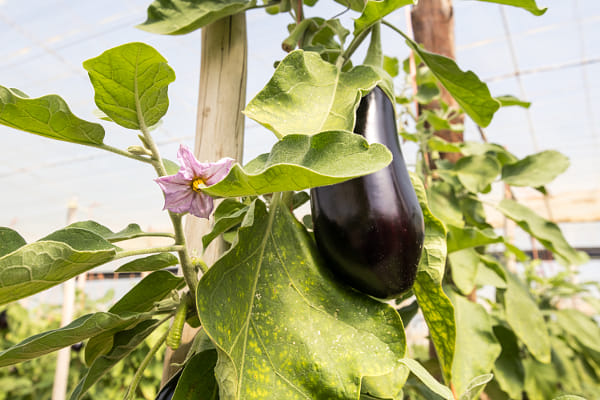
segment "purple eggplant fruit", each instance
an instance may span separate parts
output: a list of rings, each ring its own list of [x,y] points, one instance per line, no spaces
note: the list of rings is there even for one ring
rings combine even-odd
[[[311,189],[311,205],[315,238],[319,249],[332,273],[337,279],[362,292],[377,298],[386,299],[397,297],[410,289],[414,283],[424,241],[424,225],[423,216],[402,155],[396,127],[396,118],[392,102],[382,89],[377,87],[361,99],[356,115],[355,133],[363,136],[370,143],[379,143],[387,146],[393,156],[393,161],[385,168],[372,174],[337,184]]]

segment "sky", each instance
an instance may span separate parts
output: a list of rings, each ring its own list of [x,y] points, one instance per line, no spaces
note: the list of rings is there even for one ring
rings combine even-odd
[[[503,145],[520,157],[542,150],[555,149],[564,153],[571,159],[571,168],[549,187],[555,197],[580,193],[600,205],[600,117],[596,111],[600,99],[600,3],[596,0],[538,0],[539,7],[549,7],[545,16],[536,17],[520,9],[481,2],[455,0],[457,62],[463,70],[472,70],[488,84],[493,95],[511,94],[533,103],[529,110],[513,107],[500,110],[486,131],[489,140]],[[181,36],[158,36],[136,29],[135,25],[144,21],[149,0],[66,1],[56,0],[0,0],[0,32],[3,44],[0,50],[0,85],[17,88],[34,97],[55,93],[63,97],[77,116],[98,123],[93,100],[93,90],[81,63],[112,47],[134,41],[149,43],[166,57],[178,77],[169,87],[170,108],[154,135],[164,156],[173,160],[180,143],[192,146],[195,129],[201,35],[199,31]],[[150,167],[94,149],[42,138],[0,126],[0,225],[15,229],[31,242],[65,225],[68,203],[77,203],[76,219],[94,219],[116,231],[133,221],[148,230],[168,230],[168,219],[162,209],[162,197]],[[273,72],[273,62],[286,56],[280,46],[291,20],[287,15],[271,16],[260,10],[248,11],[248,101],[264,86]],[[246,125],[244,162],[268,150],[276,140],[271,132],[249,120]],[[600,246],[599,224],[581,223],[564,226],[566,236],[577,244]],[[106,143],[123,148],[137,143],[136,132],[102,121],[107,131]],[[383,36],[385,53],[403,60],[408,54],[407,48],[397,34],[384,28]],[[307,15],[334,16],[344,9],[330,0],[321,0],[315,9],[306,8]],[[481,140],[474,125],[466,122],[466,140]],[[387,18],[403,30],[405,26],[405,15],[403,11]],[[414,161],[415,147],[404,144],[405,158]],[[349,28],[356,14],[347,13],[340,18]],[[360,62],[365,49],[361,47],[354,58]]]

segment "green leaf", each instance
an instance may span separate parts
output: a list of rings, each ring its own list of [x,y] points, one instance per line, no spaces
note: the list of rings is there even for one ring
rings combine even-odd
[[[106,51],[99,56],[88,60],[83,63],[83,67],[87,70],[95,92],[95,101],[97,106],[116,123],[128,129],[141,129],[157,124],[166,112],[169,104],[167,93],[169,84],[175,80],[175,73],[168,65],[166,59],[151,46],[141,43],[128,43]]]
[[[495,243],[500,243],[504,241],[503,237],[499,236],[491,229],[482,230],[472,227],[466,227],[462,228],[448,224],[447,229],[448,227],[448,253],[459,251],[463,249],[482,246]]]
[[[558,392],[557,384],[560,380],[555,367],[551,364],[542,363],[533,358],[529,358],[522,361],[525,369],[525,391],[529,400],[545,400],[553,398]]]
[[[502,180],[509,185],[537,187],[543,186],[555,179],[559,175],[566,171],[569,166],[569,159],[558,151],[547,150],[527,157],[514,163],[505,164],[502,168]]]
[[[100,237],[90,232],[79,229],[68,228],[49,235],[44,240],[25,245],[12,252],[0,257],[0,305],[29,296],[59,284],[88,270],[112,260],[116,254],[116,248]]]
[[[466,189],[473,193],[484,192],[488,186],[494,181],[501,171],[501,167],[496,158],[489,156],[466,156],[459,159],[454,166],[452,173],[456,174],[460,182],[464,185]]]
[[[167,271],[155,271],[147,276],[138,283],[126,294],[109,309],[109,312],[118,315],[127,315],[133,313],[143,313],[151,311],[155,303],[161,300],[174,291],[183,287],[184,283],[183,278],[174,276],[173,274]],[[114,329],[90,339],[85,348],[85,360],[88,365],[95,361],[98,357],[109,352],[117,333],[123,329]]]
[[[573,309],[557,310],[554,313],[557,319],[558,324],[567,332],[574,336],[578,342],[579,342],[584,346],[597,352],[600,352],[600,343],[598,339],[600,338],[600,328],[593,318],[587,316],[580,311]]]
[[[117,242],[131,239],[146,235],[146,233],[142,230],[138,224],[130,224],[120,231],[115,233],[105,226],[93,221],[90,220],[86,221],[79,221],[67,226],[67,228],[74,227],[84,229],[92,232],[100,236],[110,242]]]
[[[162,34],[170,34],[175,35],[188,33],[203,27],[224,17],[236,14],[256,5],[256,0],[155,0],[148,8],[146,21],[136,27],[151,33]]]
[[[171,253],[161,253],[152,255],[147,257],[136,259],[125,264],[118,268],[115,272],[146,272],[157,271],[170,266],[176,265],[179,263],[179,259]]]
[[[383,80],[373,68],[368,66],[357,66],[346,72],[342,72],[339,68],[323,60],[318,53],[297,50],[290,53],[280,62],[271,79],[267,84],[248,104],[244,113],[275,133],[280,138],[289,134],[299,134],[312,135],[322,131],[337,130],[352,131],[355,123],[355,112],[361,98]]]
[[[530,102],[520,100],[514,96],[510,95],[505,95],[501,96],[498,96],[494,98],[499,101],[502,107],[515,106],[519,106],[525,108],[529,108],[531,104]]]
[[[478,272],[479,263],[480,263],[479,253],[472,248],[468,248],[448,254],[448,257],[450,262],[452,274],[452,279],[456,286],[463,295],[467,295],[471,293],[475,287],[475,283]]]
[[[73,392],[70,398],[72,400],[79,400],[89,389],[95,383],[122,359],[128,355],[150,335],[158,326],[159,322],[151,319],[143,321],[130,329],[119,332],[115,335],[112,347],[108,353],[96,359],[85,374]]]
[[[557,397],[556,397],[552,400],[586,400],[585,398],[580,396],[574,395],[562,395]]]
[[[535,0],[478,0],[478,1],[494,3],[522,8],[537,16],[541,16],[546,12],[547,8],[542,9],[538,8]]]
[[[439,99],[441,92],[436,82],[425,82],[419,85],[418,86],[416,95],[415,93],[415,98],[419,104],[428,104],[435,100]],[[433,136],[436,138],[438,136]]]
[[[445,225],[450,224],[459,227],[464,227],[463,214],[460,208],[459,200],[457,199],[452,186],[446,182],[434,181],[430,186],[427,192],[427,197],[431,211],[434,215],[443,221]]]
[[[472,142],[467,141],[460,144],[463,154],[467,156],[474,155],[489,155],[495,157],[502,166],[508,163],[513,163],[519,160],[518,158],[508,151],[502,146],[494,143],[490,143]]]
[[[31,99],[25,96],[19,91],[0,86],[0,124],[24,131],[54,139],[75,143],[94,145],[101,145],[105,134],[104,129],[101,125],[80,119],[73,114],[64,100],[57,95],[49,95]]]
[[[371,376],[363,377],[361,387],[361,400],[365,399],[402,399],[402,389],[406,381],[410,371],[405,365],[401,364],[389,374],[375,377]]]
[[[551,359],[551,355],[550,340],[545,321],[543,316],[537,305],[529,293],[528,289],[522,285],[518,278],[510,272],[506,272],[507,280],[507,288],[504,297],[506,320],[517,336],[527,347],[530,353],[542,363],[549,363]]]
[[[422,254],[417,270],[428,274],[434,282],[441,284],[444,273],[447,252],[446,243],[446,230],[443,223],[433,215],[428,206],[427,198],[424,186],[421,180],[414,173],[410,172],[409,175],[423,214],[425,226],[425,235]]]
[[[141,320],[149,318],[149,315],[135,315],[121,316],[108,312],[97,312],[97,313],[85,315],[73,321],[69,324],[61,328],[38,334],[28,338],[6,350],[0,352],[0,367],[2,367],[33,359],[79,342],[89,338],[114,329],[126,329],[137,323]]]
[[[383,68],[391,77],[395,77],[398,76],[399,72],[399,62],[397,58],[395,57],[384,56],[383,64]]]
[[[20,234],[13,230],[9,228],[5,227],[0,227],[0,258],[18,249],[26,244],[25,240]]]
[[[347,7],[350,7],[352,10],[360,12],[364,9],[367,0],[335,0],[336,2],[341,4]]]
[[[433,53],[426,51],[409,38],[405,36],[408,46],[413,49],[436,77],[474,122],[483,127],[488,126],[491,121],[494,114],[500,107],[500,103],[491,96],[487,85],[480,80],[472,71],[463,72],[452,59]]]
[[[454,292],[450,292],[449,295],[455,308],[456,326],[456,348],[452,372],[452,381],[458,393],[463,393],[467,391],[470,381],[475,377],[490,373],[496,359],[501,352],[501,348],[492,330],[492,322],[488,313],[481,305],[472,302]]]
[[[508,328],[501,325],[498,325],[493,328],[495,336],[501,344],[502,350],[499,357],[495,361],[493,372],[496,380],[502,390],[508,394],[512,399],[520,398],[524,387],[525,372],[521,360],[519,344],[513,331]]]
[[[369,145],[362,136],[348,132],[333,131],[323,132],[313,136],[297,135],[288,135],[274,145],[270,153],[261,155],[242,168],[236,163],[225,178],[216,184],[203,189],[205,193],[217,197],[235,197],[265,194],[266,193],[302,190],[317,186],[330,185],[375,172],[388,165],[392,159],[391,152],[383,145],[375,143]]]
[[[505,199],[495,206],[503,214],[514,221],[525,231],[534,237],[549,250],[553,252],[558,261],[566,265],[579,265],[588,261],[588,256],[583,252],[577,251],[571,247],[564,237],[558,225],[539,216],[532,210],[527,207],[512,200]]]
[[[483,286],[490,285],[500,289],[506,288],[506,275],[503,268],[494,257],[487,255],[480,255],[479,256],[481,263],[477,273],[476,282],[477,286]]]
[[[461,146],[458,144],[449,142],[437,136],[433,136],[427,140],[427,145],[432,151],[445,152],[456,152],[461,153]],[[447,129],[451,129],[449,123]]]
[[[214,370],[217,360],[217,350],[207,350],[194,355],[186,364],[177,384],[172,400],[219,400],[219,389],[215,377]]]
[[[471,400],[475,396],[481,392],[487,383],[493,379],[493,374],[485,374],[476,377],[471,380],[467,386],[467,388],[464,393],[460,396],[460,400]]]
[[[435,380],[423,366],[416,361],[408,358],[400,359],[400,362],[408,367],[412,373],[432,391],[440,396],[445,399],[449,400],[453,400],[454,397],[450,389],[441,384]]]
[[[456,327],[454,308],[451,302],[442,289],[440,282],[436,282],[427,274],[423,272],[418,272],[415,284],[413,288],[418,302],[429,330],[429,334],[437,352],[438,358],[445,382],[452,382],[452,366],[455,355]]]
[[[238,242],[213,265],[200,281],[197,292],[197,307],[204,329],[220,351],[219,361],[215,370],[221,393],[235,399],[359,398],[361,377],[386,375],[394,370],[405,353],[406,345],[402,322],[393,308],[332,280],[310,235],[276,196],[268,214],[263,202],[256,200],[252,205],[238,233]]]
[[[221,234],[235,227],[241,223],[245,216],[248,210],[248,206],[233,199],[225,199],[216,207],[214,215],[214,224],[212,230],[207,234],[202,237],[203,248],[206,249],[209,244],[217,237]]]
[[[354,21],[354,37],[359,35],[387,15],[404,6],[415,4],[417,0],[368,0],[359,18]]]

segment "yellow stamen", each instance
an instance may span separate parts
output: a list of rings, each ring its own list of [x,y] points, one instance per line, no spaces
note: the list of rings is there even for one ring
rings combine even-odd
[[[200,188],[206,186],[204,181],[203,179],[198,177],[199,178],[195,178],[192,182],[192,189],[197,192],[201,192]]]

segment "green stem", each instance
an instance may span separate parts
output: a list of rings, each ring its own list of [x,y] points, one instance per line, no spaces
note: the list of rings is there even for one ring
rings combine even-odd
[[[366,29],[358,35],[354,37],[348,47],[337,60],[337,66],[340,68],[347,63],[352,55],[364,40],[372,29]]]
[[[136,372],[125,396],[123,400],[129,400],[133,399],[136,390],[141,380],[144,371],[164,343],[169,332],[168,328],[165,333],[159,338],[155,345],[151,348],[149,352],[143,360]]]
[[[119,149],[103,143],[104,144],[84,144],[91,147],[92,147],[110,152],[129,158],[147,163],[153,163],[152,159],[131,153],[127,151]]]
[[[301,48],[300,42],[306,31],[314,22],[312,19],[304,19],[296,25],[290,34],[282,43],[282,47],[285,52],[290,52],[297,46]]]
[[[377,67],[382,68],[383,66],[383,56],[381,40],[381,31],[380,22],[378,22],[373,25],[371,32],[371,38],[369,47],[363,64]]]
[[[160,247],[141,249],[118,252],[114,259],[119,259],[132,256],[150,254],[154,253],[175,252],[179,252],[186,247],[185,246],[179,245],[175,245],[171,246]]]
[[[382,24],[387,26],[402,36],[407,40],[412,41],[407,35],[398,28],[392,24],[384,20],[380,20]]]
[[[120,238],[113,240],[108,240],[112,243],[114,243],[122,241],[129,240],[141,237],[165,237],[173,239],[175,239],[175,235],[171,233],[167,232],[141,232],[143,233],[134,234],[125,238]]]

